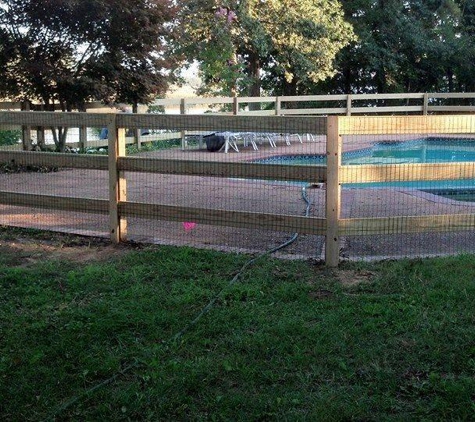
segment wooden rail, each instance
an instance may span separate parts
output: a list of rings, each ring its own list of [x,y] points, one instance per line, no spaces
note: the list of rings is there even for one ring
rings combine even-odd
[[[37,194],[27,194],[0,190],[0,204],[109,214],[111,239],[115,242],[125,241],[127,233],[127,218],[157,218],[174,221],[189,219],[200,223],[226,226],[288,231],[325,236],[325,259],[328,266],[338,266],[341,236],[474,230],[475,214],[461,214],[418,216],[399,216],[368,218],[341,218],[341,184],[399,181],[461,179],[475,178],[475,163],[363,165],[341,165],[342,141],[348,135],[403,134],[475,134],[475,115],[433,116],[398,116],[388,117],[374,116],[287,117],[281,116],[186,116],[72,113],[68,114],[25,112],[0,112],[0,124],[25,126],[78,125],[100,124],[108,127],[109,156],[13,151],[0,151],[0,161],[18,164],[103,170],[109,172],[109,199],[74,198]],[[325,218],[226,210],[132,202],[127,200],[127,172],[140,172],[164,174],[310,182],[326,182]],[[143,157],[125,157],[125,128],[137,128],[145,126],[155,128],[189,130],[224,128],[228,130],[297,133],[307,132],[327,136],[327,165],[310,166],[306,165],[292,166],[269,164],[158,159]]]

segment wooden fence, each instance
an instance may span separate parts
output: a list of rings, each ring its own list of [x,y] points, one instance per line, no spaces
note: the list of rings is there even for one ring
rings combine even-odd
[[[472,163],[416,164],[392,165],[390,171],[383,165],[347,166],[341,164],[343,135],[407,134],[475,134],[475,116],[407,116],[387,117],[339,116],[319,117],[243,116],[185,115],[115,114],[8,112],[0,112],[0,128],[5,125],[38,126],[104,126],[108,128],[108,156],[14,151],[0,151],[0,163],[13,162],[18,164],[107,170],[109,174],[109,200],[76,198],[37,194],[27,194],[0,190],[0,204],[82,212],[109,214],[111,240],[118,243],[127,237],[127,218],[133,217],[174,221],[186,221],[223,226],[279,230],[325,236],[325,261],[328,266],[338,266],[341,236],[474,230],[475,214],[467,214],[341,219],[341,183],[475,178],[475,167]],[[326,207],[325,218],[225,210],[133,202],[127,201],[127,181],[124,175],[125,171],[151,173],[249,179],[261,179],[326,183]],[[137,129],[143,127],[174,130],[213,130],[217,127],[226,127],[229,131],[246,132],[309,133],[327,136],[327,165],[302,165],[294,166],[240,162],[199,161],[125,156],[125,127]]]
[[[439,113],[470,113],[475,111],[475,93],[405,93],[401,94],[350,94],[328,95],[288,96],[264,97],[223,97],[158,99],[152,105],[168,108],[175,113],[183,114],[209,112],[213,111],[236,115],[355,115],[394,114],[398,113],[407,114],[420,114],[425,115]],[[260,105],[256,111],[249,106],[256,103]],[[229,109],[223,112],[222,108]]]
[[[416,114],[427,115],[442,113],[475,113],[475,93],[404,93],[402,94],[352,94],[330,95],[288,96],[264,97],[226,97],[158,99],[151,105],[163,107],[166,113],[181,114],[181,115],[210,113],[222,115],[265,116],[287,116],[372,115]],[[126,137],[126,144],[135,144],[139,147],[145,142],[182,138],[182,149],[186,148],[185,131],[179,132],[168,132],[143,136],[138,128],[131,136]],[[84,126],[79,128],[78,142],[67,143],[69,147],[82,149],[91,148],[98,148],[107,146],[107,140],[89,140]],[[30,110],[30,105],[16,102],[2,102],[0,106],[0,110]],[[108,107],[100,102],[93,102],[85,105],[88,113]],[[23,137],[31,137],[31,127],[23,127]],[[44,136],[44,128],[36,127],[37,137]],[[31,105],[33,110],[41,110],[41,105]],[[251,104],[258,105],[257,109],[252,109]]]

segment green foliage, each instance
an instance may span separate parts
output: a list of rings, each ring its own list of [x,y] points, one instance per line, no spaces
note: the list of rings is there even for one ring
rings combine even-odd
[[[473,63],[475,56],[475,44],[473,33],[475,18],[475,3],[461,0],[427,1],[414,0],[403,2],[392,0],[351,0],[343,3],[346,17],[352,24],[359,40],[344,49],[339,54],[336,67],[338,71],[336,77],[313,88],[321,92],[349,93],[356,92],[422,92],[471,91],[475,89]]]
[[[254,96],[260,94],[260,82],[266,73],[278,80],[276,91],[283,87],[296,87],[309,81],[316,82],[324,79],[333,74],[333,61],[337,52],[354,38],[351,26],[344,21],[341,7],[338,2],[325,0],[306,0],[298,2],[287,0],[272,0],[264,2],[256,0],[240,1],[231,1],[217,7],[212,0],[199,0],[186,3],[182,11],[181,20],[182,35],[178,39],[179,46],[189,60],[198,60],[204,84],[201,91],[225,94],[241,92]]]
[[[12,250],[13,260],[0,260],[0,315],[2,338],[0,345],[1,419],[30,421],[50,419],[111,420],[470,420],[473,415],[473,401],[475,361],[473,311],[475,269],[472,256],[349,265],[332,272],[305,262],[264,259],[247,270],[238,284],[227,286],[248,256],[170,247],[160,247],[129,253],[101,262],[59,262],[40,259],[34,264],[36,248],[22,254]],[[223,289],[212,309],[177,341],[171,340]],[[100,385],[115,375],[114,381]]]
[[[17,144],[21,141],[21,131],[19,130],[0,130],[0,146],[16,145]]]
[[[170,35],[171,24],[177,9],[170,0],[120,0],[116,1],[70,0],[58,1],[40,0],[0,0],[0,96],[20,100],[29,99],[43,102],[47,110],[53,103],[60,104],[63,110],[70,110],[74,107],[80,107],[88,100],[102,100],[106,102],[146,103],[157,94],[164,92],[171,77],[169,70],[175,62],[167,50],[166,38]]]

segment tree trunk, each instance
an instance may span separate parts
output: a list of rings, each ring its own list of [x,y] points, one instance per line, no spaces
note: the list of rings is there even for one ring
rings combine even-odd
[[[251,85],[249,89],[249,97],[260,97],[260,63],[258,53],[252,52],[249,56],[249,73],[252,80]],[[249,103],[249,110],[261,110],[261,103]]]
[[[286,80],[283,81],[284,85],[283,86],[283,95],[286,96],[297,96],[297,81],[295,77],[294,77],[291,82],[287,82]],[[286,108],[290,108],[290,109],[299,107],[299,103],[295,102],[290,102],[286,103]]]

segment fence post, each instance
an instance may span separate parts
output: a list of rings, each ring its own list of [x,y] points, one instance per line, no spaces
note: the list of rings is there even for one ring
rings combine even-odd
[[[32,150],[31,128],[31,126],[22,126],[22,139],[23,149],[28,151]],[[21,103],[21,109],[24,111],[30,111],[30,101],[26,101]]]
[[[235,96],[233,98],[233,107],[232,111],[233,115],[238,115],[239,113],[239,105],[238,98],[239,97]]]
[[[279,96],[277,96],[275,102],[275,115],[278,116],[281,114],[281,100]]]
[[[186,150],[185,149],[187,145],[186,138],[186,134],[184,130],[182,131],[181,132],[181,144],[182,150]],[[182,98],[180,102],[180,113],[181,115],[185,115],[186,113],[186,105],[185,98]]]
[[[347,96],[347,109],[346,114],[347,116],[351,116],[352,102],[352,96],[353,95],[349,94]]]
[[[423,102],[423,115],[427,115],[428,113],[428,93],[424,93]]]
[[[137,128],[133,130],[133,132],[134,142],[138,150],[139,149],[140,151],[141,145],[141,129],[139,128]],[[138,112],[138,106],[136,103],[132,105],[132,112],[133,114],[137,114]]]
[[[82,125],[79,128],[79,147],[81,151],[85,151],[87,147],[87,127]]]
[[[341,188],[339,180],[339,172],[341,164],[341,149],[342,151],[341,137],[339,134],[339,116],[327,116],[327,170],[326,193],[326,229],[325,252],[325,262],[327,266],[332,267],[338,266],[340,245],[339,238],[339,226],[341,199]]]
[[[44,126],[39,126],[37,127],[36,128],[36,138],[37,146],[40,150],[44,150],[45,148],[45,130]],[[40,111],[44,111],[44,104],[42,104],[38,106]]]
[[[126,219],[120,216],[119,203],[125,201],[127,196],[126,181],[124,174],[118,170],[118,158],[125,155],[125,128],[117,128],[116,121],[116,114],[110,114],[110,119],[108,125],[108,152],[109,174],[109,212],[110,230],[111,242],[116,243],[126,240],[127,234],[127,223]]]
[[[87,147],[87,126],[83,125],[79,125],[79,149],[84,152],[86,152],[85,151]],[[78,111],[85,113],[87,113],[87,109],[85,104],[83,104],[79,109]]]

